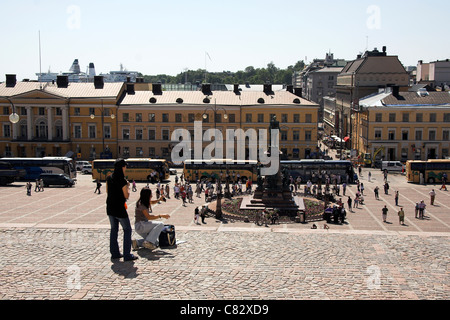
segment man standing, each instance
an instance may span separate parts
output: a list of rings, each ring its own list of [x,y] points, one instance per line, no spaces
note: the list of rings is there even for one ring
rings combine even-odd
[[[382,212],[383,222],[385,222],[386,224],[387,220],[386,222],[388,209],[386,206],[386,204],[382,210]]]
[[[426,203],[425,205],[424,200],[421,200],[420,204],[419,202],[419,219],[423,219],[424,218],[424,214],[426,206]]]
[[[375,197],[378,201],[379,199],[379,188],[377,185],[374,190]]]
[[[435,196],[436,194],[434,190],[435,189],[432,189],[429,194],[430,195],[430,199],[431,205],[434,205]]]

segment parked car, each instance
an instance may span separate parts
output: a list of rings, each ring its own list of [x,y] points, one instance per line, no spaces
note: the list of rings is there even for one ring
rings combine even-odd
[[[76,164],[76,169],[77,171],[81,171],[84,165],[90,165],[90,162],[88,161],[77,161]]]
[[[90,164],[86,164],[82,166],[81,172],[84,174],[92,174],[92,165]]]
[[[59,185],[68,187],[72,187],[75,183],[75,181],[67,176],[63,174],[56,174],[44,173],[40,175],[39,179],[42,179],[43,181],[44,186],[47,187],[50,185]]]
[[[405,168],[405,166],[399,161],[382,161],[382,165],[381,170],[384,171],[384,170],[391,171],[404,172]]]
[[[173,168],[169,168],[169,171],[170,175],[176,175],[177,174],[177,170]]]

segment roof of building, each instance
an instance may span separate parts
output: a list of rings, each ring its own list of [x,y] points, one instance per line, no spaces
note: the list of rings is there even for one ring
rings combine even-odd
[[[113,98],[119,95],[124,84],[122,83],[104,83],[102,88],[97,89],[93,83],[68,83],[67,87],[58,87],[56,83],[50,83],[28,82],[18,82],[13,86],[7,86],[6,82],[0,84],[0,97],[6,97],[10,98],[32,92],[33,91],[37,91],[65,98]]]
[[[263,105],[291,105],[314,106],[319,106],[315,103],[300,97],[288,91],[273,91],[268,94],[261,91],[242,91],[237,94],[233,91],[213,91],[206,94],[201,91],[164,91],[160,94],[155,94],[151,91],[137,91],[133,94],[127,94],[121,104],[124,105],[185,105],[221,105],[234,106]]]
[[[312,72],[319,73],[340,73],[343,69],[343,67],[326,67],[321,69],[312,71]]]
[[[420,106],[450,107],[450,92],[432,92],[422,91],[420,92],[400,92],[396,95],[391,92],[383,92],[372,95],[364,98],[359,101],[360,105],[366,107],[397,107]]]

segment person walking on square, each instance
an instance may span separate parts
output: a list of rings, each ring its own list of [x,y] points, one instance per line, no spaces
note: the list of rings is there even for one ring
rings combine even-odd
[[[398,210],[399,222],[399,224],[404,225],[404,220],[405,214],[402,207],[399,212]]]
[[[168,184],[165,186],[165,193],[167,198],[170,199],[170,188]]]
[[[39,181],[39,188],[40,190],[38,191],[44,191],[44,183],[42,177]]]
[[[149,209],[152,203],[155,204],[162,199],[151,200],[151,189],[144,187],[140,192],[140,197],[136,203],[135,214],[135,231],[143,238],[137,240],[133,238],[132,243],[133,250],[137,250],[142,247],[152,250],[156,249],[159,245],[159,236],[165,225],[164,223],[156,220],[162,218],[168,219],[170,215],[152,215],[149,213]]]
[[[108,176],[106,184],[107,199],[106,200],[106,211],[111,225],[110,236],[110,251],[112,259],[118,259],[123,257],[125,261],[129,261],[138,259],[131,252],[132,241],[131,237],[132,233],[132,229],[128,215],[127,210],[126,202],[129,197],[129,183],[125,178],[125,173],[127,165],[126,161],[120,158],[115,161],[113,175]],[[119,223],[122,227],[123,231],[123,255],[120,254],[118,239]]]
[[[398,206],[399,195],[399,191],[395,191],[395,196],[394,197],[395,201],[395,205]]]
[[[36,179],[35,183],[35,187],[34,192],[39,192],[40,190],[40,183],[39,179]]]
[[[349,211],[352,212],[352,200],[350,196],[348,196],[347,205],[348,203]]]
[[[377,185],[374,190],[374,192],[376,200],[379,200],[379,188]]]
[[[95,194],[98,190],[98,194],[101,194],[101,190],[100,189],[102,185],[100,181],[99,180],[98,178],[96,181],[96,188],[94,192]]]
[[[387,217],[388,209],[386,206],[386,204],[383,209],[382,207],[382,214],[383,222],[385,222],[386,224],[387,220],[386,222]]]
[[[424,201],[425,200],[421,200],[421,202],[419,204],[419,219],[423,219],[424,218],[425,208],[426,210],[426,205]]]
[[[368,182],[371,182],[371,173],[369,170],[368,175]]]
[[[434,205],[435,198],[436,194],[433,188],[429,193],[430,197],[430,201],[431,205]]]
[[[199,221],[200,214],[199,209],[197,206],[194,211],[194,223],[196,224],[200,224]]]
[[[32,186],[31,182],[29,182],[26,184],[27,194],[29,196],[31,196],[31,190]]]

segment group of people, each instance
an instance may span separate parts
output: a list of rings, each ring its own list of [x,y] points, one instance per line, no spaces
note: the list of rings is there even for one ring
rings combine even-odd
[[[34,191],[37,192],[44,191],[44,184],[43,179],[36,179],[35,182],[35,187]],[[30,181],[28,181],[26,185],[27,195],[30,196],[31,196],[32,185]]]

